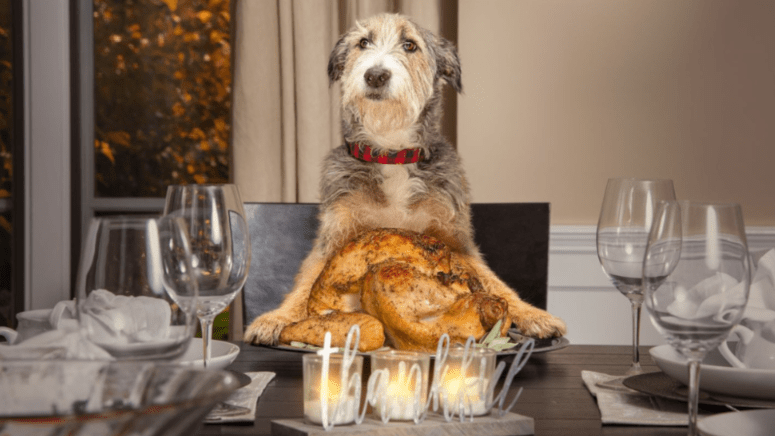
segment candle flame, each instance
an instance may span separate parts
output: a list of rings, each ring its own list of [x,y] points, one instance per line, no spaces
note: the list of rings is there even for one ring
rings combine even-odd
[[[341,395],[342,389],[341,383],[337,380],[329,379],[327,383],[327,390],[322,390],[327,392],[326,396],[330,402],[330,403],[334,403],[338,401]]]
[[[446,391],[451,395],[456,395],[465,387],[466,381],[466,377],[464,376],[459,368],[451,368],[446,374],[442,383]]]

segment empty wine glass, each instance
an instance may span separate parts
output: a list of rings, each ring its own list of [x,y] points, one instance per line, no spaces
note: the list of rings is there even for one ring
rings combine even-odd
[[[221,185],[174,185],[168,187],[164,212],[166,216],[180,217],[185,221],[190,238],[193,270],[198,286],[197,315],[200,321],[203,341],[204,366],[208,367],[211,354],[211,343],[214,318],[231,303],[246,281],[251,257],[249,234],[242,203],[237,186],[232,184]]]
[[[654,324],[670,345],[687,358],[689,365],[689,435],[696,435],[698,400],[701,362],[707,352],[717,347],[741,319],[748,299],[750,280],[750,261],[741,207],[735,204],[712,204],[669,201],[659,205],[649,236],[643,264],[643,279],[645,304]]]
[[[197,295],[196,283],[192,275],[190,247],[183,223],[176,219],[141,216],[113,216],[93,219],[89,227],[80,261],[76,286],[78,320],[83,333],[92,342],[100,346],[117,359],[173,359],[185,352],[195,329],[194,308],[188,299],[178,296]]]
[[[608,179],[597,228],[597,251],[599,260],[604,271],[611,279],[615,287],[631,301],[633,330],[632,337],[633,348],[632,363],[626,374],[631,375],[639,374],[643,372],[639,362],[640,315],[643,298],[641,283],[643,258],[654,211],[661,200],[676,200],[672,180],[626,179]],[[623,390],[622,378],[618,378],[602,384],[606,387]]]

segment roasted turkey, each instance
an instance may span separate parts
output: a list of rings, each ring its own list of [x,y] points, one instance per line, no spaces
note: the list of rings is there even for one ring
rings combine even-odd
[[[469,336],[479,339],[492,329],[498,321],[502,321],[501,334],[505,334],[511,322],[508,312],[508,303],[502,298],[486,293],[464,256],[451,250],[437,239],[420,233],[397,229],[378,229],[363,234],[346,245],[328,261],[312,288],[308,303],[308,317],[302,321],[288,325],[281,332],[280,341],[286,343],[297,341],[322,346],[325,332],[332,331],[332,346],[343,346],[350,325],[357,324],[361,327],[360,351],[370,351],[386,345],[397,349],[434,352],[442,334],[448,333],[452,343],[464,343]]]

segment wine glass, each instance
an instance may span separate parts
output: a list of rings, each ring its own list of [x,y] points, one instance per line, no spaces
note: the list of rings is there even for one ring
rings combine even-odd
[[[687,358],[689,365],[689,435],[697,435],[697,416],[701,361],[707,352],[717,347],[741,319],[748,299],[751,268],[741,207],[735,204],[713,204],[669,201],[659,205],[649,236],[643,264],[643,279],[645,304],[654,324],[670,345]]]
[[[180,217],[185,221],[190,238],[193,270],[198,286],[197,315],[200,321],[203,341],[204,366],[208,367],[211,354],[211,343],[214,318],[230,304],[246,281],[251,257],[249,234],[243,206],[237,186],[232,184],[221,185],[173,185],[168,187],[164,212],[166,216]]]
[[[641,284],[643,258],[649,231],[657,204],[662,200],[676,200],[672,180],[636,179],[613,178],[608,180],[597,227],[597,251],[599,260],[604,271],[610,278],[616,288],[630,300],[632,310],[633,342],[632,363],[625,375],[635,375],[643,372],[639,362],[639,343],[641,311],[643,296]],[[607,387],[617,389],[624,389],[622,377],[601,384]]]
[[[189,239],[182,222],[175,219],[144,216],[112,216],[93,219],[90,224],[81,256],[76,283],[77,315],[81,331],[92,342],[100,346],[117,359],[173,359],[183,354],[187,348],[196,326],[193,307],[188,300],[178,295],[197,295],[197,285],[192,275]]]

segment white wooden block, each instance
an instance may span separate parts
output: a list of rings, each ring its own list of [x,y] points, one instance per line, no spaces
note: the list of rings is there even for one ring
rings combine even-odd
[[[462,424],[457,417],[448,423],[440,415],[430,415],[421,423],[416,425],[412,422],[398,422],[392,421],[386,424],[368,417],[359,425],[335,426],[331,431],[325,431],[321,425],[312,425],[301,419],[272,420],[272,435],[284,436],[359,436],[363,435],[374,436],[472,436],[491,435],[495,436],[524,435],[534,435],[534,422],[532,418],[512,413],[508,413],[499,418],[495,415],[475,417],[473,421],[467,418]]]

